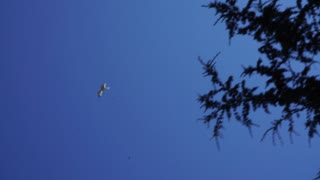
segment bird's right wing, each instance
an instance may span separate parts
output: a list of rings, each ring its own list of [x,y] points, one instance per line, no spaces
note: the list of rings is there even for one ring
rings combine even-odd
[[[101,97],[103,93],[103,90],[99,90],[98,93],[98,97]]]

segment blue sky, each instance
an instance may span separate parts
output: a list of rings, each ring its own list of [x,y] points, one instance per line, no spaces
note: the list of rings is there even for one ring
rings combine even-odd
[[[209,79],[202,77],[202,68],[197,59],[199,55],[205,60],[213,57],[218,51],[222,51],[217,64],[223,78],[231,74],[236,76],[240,75],[242,65],[253,63],[260,55],[256,52],[257,46],[250,38],[235,38],[229,47],[227,34],[223,25],[213,26],[214,12],[200,6],[209,1],[164,1],[144,0],[133,1],[97,0],[32,0],[26,1],[13,0],[0,2],[0,45],[2,93],[0,131],[0,180],[54,180],[149,179],[157,180],[170,179],[201,180],[218,179],[287,179],[296,180],[313,178],[320,165],[317,156],[320,147],[319,138],[315,138],[310,149],[303,127],[304,120],[296,123],[301,136],[294,138],[294,144],[290,144],[285,126],[283,129],[284,145],[273,146],[269,136],[263,143],[259,139],[273,117],[258,112],[252,115],[262,127],[253,130],[254,137],[250,138],[248,130],[232,120],[227,124],[219,152],[214,140],[210,140],[211,129],[196,120],[204,114],[196,100],[198,94],[204,93],[211,88]],[[101,98],[96,97],[99,87],[105,81],[112,88]],[[253,79],[253,84],[258,83],[258,79]]]

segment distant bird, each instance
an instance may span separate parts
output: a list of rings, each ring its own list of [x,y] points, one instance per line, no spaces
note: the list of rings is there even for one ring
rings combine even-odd
[[[101,97],[103,93],[105,90],[109,90],[110,88],[110,86],[109,88],[105,82],[104,84],[102,84],[98,92],[98,97]]]

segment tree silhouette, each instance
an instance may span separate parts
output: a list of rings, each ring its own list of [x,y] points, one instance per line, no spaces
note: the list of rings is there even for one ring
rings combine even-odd
[[[279,132],[279,127],[284,122],[288,122],[288,131],[292,139],[292,134],[296,134],[294,123],[299,117],[305,119],[305,125],[310,141],[315,135],[319,135],[320,115],[320,80],[318,75],[313,75],[310,71],[311,67],[317,63],[316,56],[320,50],[320,0],[310,0],[303,2],[300,0],[296,0],[296,5],[291,7],[284,7],[279,4],[278,0],[272,0],[263,2],[260,0],[248,0],[244,8],[237,4],[237,0],[230,0],[220,1],[216,1],[203,6],[215,10],[218,19],[215,23],[221,22],[225,23],[229,36],[229,43],[235,35],[243,35],[250,36],[261,45],[258,49],[263,58],[259,58],[255,65],[251,65],[243,68],[242,81],[236,82],[231,74],[225,82],[219,77],[219,73],[215,67],[215,60],[219,53],[213,59],[206,62],[199,58],[204,68],[204,75],[211,77],[211,82],[214,88],[205,94],[199,96],[198,100],[207,113],[202,119],[205,123],[214,122],[213,133],[213,138],[215,138],[218,146],[218,140],[221,136],[221,130],[223,129],[225,119],[233,117],[249,129],[250,133],[253,126],[257,126],[249,116],[250,112],[255,111],[261,107],[268,114],[270,106],[277,107],[282,109],[282,113],[280,117],[272,122],[272,126],[263,134],[261,141],[271,132],[274,143],[276,139],[283,141]],[[254,75],[266,77],[265,87],[249,87],[246,83],[249,77]],[[299,69],[293,67],[293,62],[303,68]],[[300,114],[306,114],[305,117],[300,117]]]
[[[320,180],[320,169],[316,176],[313,180]]]
[[[261,45],[258,49],[263,58],[259,58],[255,65],[250,65],[243,68],[240,82],[234,82],[234,78],[230,75],[226,81],[221,80],[218,72],[215,67],[216,59],[219,53],[212,59],[206,62],[199,58],[204,68],[204,75],[210,77],[214,88],[205,94],[199,96],[198,100],[207,113],[202,119],[207,124],[212,121],[214,122],[213,133],[212,135],[216,140],[218,148],[222,130],[224,126],[224,121],[233,117],[249,129],[250,135],[252,127],[258,125],[250,118],[249,114],[257,109],[262,108],[266,113],[270,113],[269,108],[271,106],[280,108],[282,112],[280,117],[272,121],[271,127],[265,131],[261,139],[262,141],[271,132],[274,144],[276,139],[282,141],[279,129],[283,122],[288,122],[288,131],[292,141],[292,134],[296,134],[294,123],[297,119],[304,119],[307,132],[310,141],[315,135],[319,136],[320,116],[320,81],[319,76],[310,72],[311,67],[317,63],[316,57],[320,50],[320,0],[309,0],[302,2],[302,0],[296,0],[295,6],[289,7],[285,7],[281,6],[278,0],[271,0],[267,1],[257,0],[248,0],[244,8],[237,4],[237,0],[229,0],[221,1],[217,0],[203,7],[214,9],[218,18],[215,24],[219,22],[225,23],[229,36],[229,44],[234,35],[243,35],[250,36]],[[246,83],[249,77],[254,75],[266,77],[265,87],[249,87]],[[303,68],[298,69],[293,67],[293,62]],[[315,179],[320,179],[320,170],[318,174]],[[300,118],[300,114],[306,115]]]

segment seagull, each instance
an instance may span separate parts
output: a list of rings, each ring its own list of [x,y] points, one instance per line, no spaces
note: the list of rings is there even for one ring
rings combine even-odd
[[[98,97],[101,97],[103,93],[105,90],[109,90],[110,88],[110,86],[109,88],[105,82],[104,84],[102,84],[98,92]]]

